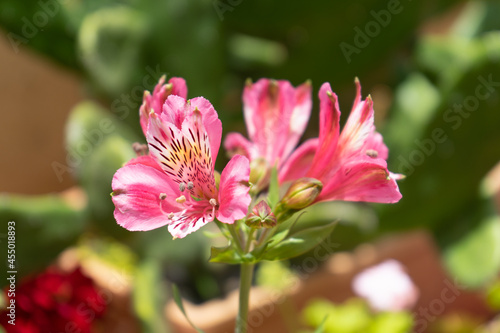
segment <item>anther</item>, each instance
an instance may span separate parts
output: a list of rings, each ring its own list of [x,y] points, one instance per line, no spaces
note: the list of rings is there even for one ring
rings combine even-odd
[[[184,191],[186,188],[186,184],[183,182],[182,181],[179,185],[179,188],[181,192],[185,192]]]
[[[187,184],[187,188],[188,190],[192,190],[194,187],[194,186],[193,182],[188,182]]]
[[[368,149],[365,153],[366,153],[366,155],[372,158],[376,158],[378,157],[378,153],[377,151],[372,149]]]
[[[268,88],[269,93],[272,99],[276,99],[278,95],[279,91],[279,83],[275,80],[270,80]]]
[[[146,144],[141,144],[137,142],[136,142],[132,144],[132,147],[137,156],[145,155],[147,153],[148,147]]]
[[[217,205],[217,203],[216,199],[212,198],[209,200],[209,203],[214,207]]]
[[[186,202],[186,197],[183,195],[181,195],[181,196],[175,199],[177,203],[184,204],[182,203]]]
[[[168,215],[168,219],[172,220],[174,216],[174,213],[169,213]]]
[[[161,200],[165,200],[167,197],[166,193],[160,193],[159,196],[160,201]]]

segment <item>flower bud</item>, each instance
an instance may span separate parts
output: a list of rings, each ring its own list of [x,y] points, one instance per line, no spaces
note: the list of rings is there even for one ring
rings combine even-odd
[[[317,179],[304,177],[295,181],[290,187],[284,196],[280,203],[289,209],[299,210],[307,207],[313,203],[320,193],[324,185]]]
[[[266,201],[262,200],[256,205],[254,207],[252,211],[249,215],[246,221],[247,225],[253,228],[271,228],[277,225],[277,221],[274,215]]]
[[[267,161],[263,158],[259,158],[252,160],[250,163],[250,172],[249,181],[253,184],[257,184],[267,176],[268,178],[268,171],[269,167]]]

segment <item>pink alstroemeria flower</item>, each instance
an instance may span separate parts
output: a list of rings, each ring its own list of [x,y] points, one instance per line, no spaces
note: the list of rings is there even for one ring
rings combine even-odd
[[[357,93],[351,113],[341,134],[339,128],[340,112],[336,95],[333,93],[329,83],[324,83],[319,91],[320,107],[320,129],[319,138],[310,139],[305,142],[293,153],[280,170],[279,177],[280,182],[292,181],[304,177],[310,177],[320,180],[323,184],[323,189],[314,202],[336,200],[374,202],[381,203],[396,203],[401,197],[396,180],[401,179],[402,175],[394,174],[388,171],[386,160],[388,156],[388,149],[383,142],[382,136],[375,131],[373,102],[370,96],[365,100],[361,100],[361,84],[356,80]]]
[[[237,153],[242,154],[252,160],[263,157],[271,167],[278,161],[278,167],[287,159],[299,141],[307,125],[311,110],[311,84],[307,82],[295,88],[288,81],[280,80],[261,79],[255,83],[248,83],[243,92],[244,115],[248,134],[250,141],[238,133],[230,133],[225,137],[224,148],[231,154]]]
[[[172,77],[166,85],[165,83],[166,77],[164,74],[159,80],[158,84],[155,87],[152,94],[147,90],[144,92],[143,101],[139,111],[140,115],[140,122],[144,135],[147,136],[147,128],[151,111],[158,115],[162,113],[162,108],[168,96],[173,95],[177,95],[187,99],[187,88],[185,80],[182,78],[176,77]]]
[[[168,225],[169,232],[176,238],[182,238],[216,218],[222,222],[230,224],[246,215],[251,200],[248,185],[250,168],[248,159],[240,155],[234,156],[222,172],[218,189],[214,175],[214,165],[221,141],[222,125],[215,110],[208,100],[200,97],[186,101],[183,97],[171,95],[166,99],[161,115],[156,110],[150,113],[147,134],[147,138],[150,154],[135,158],[115,173],[112,183],[113,192],[112,199],[116,208],[114,214],[118,224],[132,231],[145,231]]]

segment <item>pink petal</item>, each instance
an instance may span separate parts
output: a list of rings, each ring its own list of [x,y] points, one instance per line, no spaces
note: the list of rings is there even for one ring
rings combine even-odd
[[[162,168],[160,166],[156,161],[154,158],[149,155],[142,155],[144,156],[139,156],[127,162],[125,165],[134,165],[138,164],[148,166],[153,168],[161,172],[163,172]]]
[[[169,198],[176,198],[178,195],[175,189],[175,185],[163,173],[152,167],[140,164],[132,164],[120,168],[115,174],[113,178],[112,185],[113,193],[112,200],[115,206],[114,215],[119,225],[131,231],[145,231],[161,227],[170,223],[165,213],[173,211],[179,211],[182,207]],[[164,193],[168,196],[166,200],[160,200],[160,193]]]
[[[312,105],[311,92],[312,88],[310,83],[306,82],[295,89],[295,106],[290,117],[289,124],[289,135],[287,140],[281,157],[283,161],[287,159],[297,145],[307,126],[310,116]]]
[[[269,90],[270,79],[262,79],[254,83],[247,84],[244,89],[243,96],[243,100],[244,114],[248,135],[251,141],[256,142],[258,131],[265,125],[265,115],[261,115],[267,111],[267,106],[269,103],[267,94]],[[264,109],[262,106],[265,102]]]
[[[359,103],[360,103],[362,98],[361,91],[361,87],[359,79],[356,77],[355,79],[356,93],[352,109],[358,108],[357,107]]]
[[[239,133],[235,132],[231,132],[226,135],[224,142],[224,149],[229,153],[227,154],[231,157],[239,154],[244,156],[251,160],[259,157],[252,143],[253,142],[248,141],[244,136]]]
[[[222,135],[222,124],[220,120],[216,111],[208,100],[202,97],[198,97],[190,100],[191,105],[194,109],[198,109],[202,113],[203,125],[206,132],[207,132],[210,143],[213,165],[214,167],[220,146]]]
[[[359,81],[355,80],[357,92],[353,108],[339,138],[339,145],[343,158],[366,155],[386,160],[388,156],[388,148],[384,143],[381,135],[375,131],[373,101],[369,96],[365,101],[361,101],[361,87]]]
[[[191,109],[186,99],[176,95],[172,95],[167,98],[164,103],[162,109],[161,118],[165,121],[174,125],[180,130],[184,121],[191,113]]]
[[[281,183],[298,179],[306,176],[307,171],[308,172],[317,150],[319,143],[319,138],[314,138],[306,141],[295,150],[285,163],[284,163],[279,171],[279,182]]]
[[[149,91],[144,91],[143,102],[139,110],[140,120],[140,124],[144,134],[146,137],[147,128],[149,120],[149,113],[152,111],[151,106],[151,95]]]
[[[172,77],[169,81],[169,83],[173,85],[172,86],[171,94],[180,96],[186,99],[187,97],[187,87],[186,82],[183,78],[177,77]]]
[[[325,173],[329,171],[328,165],[334,160],[334,156],[336,153],[339,136],[339,129],[340,111],[339,109],[337,95],[333,93],[329,83],[324,83],[320,89],[319,95],[320,103],[320,127],[318,151],[312,163],[311,169],[309,170],[308,175],[317,179],[322,179]]]
[[[140,108],[140,121],[143,132],[146,137],[148,123],[149,119],[149,115],[152,111],[157,114],[161,114],[164,102],[169,95],[178,95],[184,98],[187,98],[187,88],[185,80],[182,78],[174,77],[170,79],[168,84],[165,84],[166,75],[163,75],[154,89],[152,94],[147,91],[144,92],[143,103]]]
[[[367,139],[365,146],[366,150],[365,149],[365,154],[371,155],[371,153],[376,152],[376,156],[384,160],[387,160],[388,156],[388,151],[389,153],[387,146],[384,144],[382,135],[377,132],[373,132]]]
[[[350,161],[345,162],[339,161],[339,166],[337,170],[328,181],[316,201],[342,200],[345,201],[358,201],[384,203],[394,203],[399,201],[402,197],[399,191],[395,178],[387,169],[387,165],[385,161],[381,159],[374,159],[366,156]]]
[[[177,203],[175,199],[186,193],[181,193],[178,184],[174,182],[160,169],[145,165],[150,162],[157,163],[150,157],[144,156],[133,160],[124,167],[118,170],[113,180],[112,186],[114,191],[112,199],[116,207],[114,215],[119,224],[131,231],[144,231],[153,229],[169,224],[168,230],[175,238],[183,238],[188,234],[197,230],[214,219],[214,207],[206,200],[196,201],[189,197],[184,205]],[[160,193],[164,193],[167,197],[160,201]]]
[[[194,187],[191,193],[198,198],[215,198],[217,191],[215,185],[213,164],[211,155],[209,138],[200,119],[196,120],[200,115],[186,117],[182,124],[182,129],[177,128],[175,124],[166,120],[173,118],[163,112],[161,118],[155,115],[151,115],[150,120],[147,139],[151,155],[171,179],[178,184],[182,182],[186,184],[192,182]],[[166,104],[170,101],[180,98],[176,96],[170,96]]]
[[[367,100],[359,102],[356,107],[351,112],[339,139],[339,145],[341,148],[344,155],[350,155],[363,154],[368,147],[367,143],[373,143],[382,140],[372,137],[376,135],[374,123],[374,117],[373,102],[370,97]],[[383,145],[383,142],[379,142],[378,145]]]
[[[261,79],[255,83],[246,86],[243,94],[244,112],[249,138],[253,142],[260,157],[264,157],[271,166],[278,159],[283,162],[289,155],[298,142],[307,124],[311,109],[311,101],[310,97],[311,87],[309,83],[303,84],[295,89],[288,81],[282,80],[278,81],[266,79]]]
[[[176,227],[176,224],[170,224],[168,227],[169,232],[171,233],[174,238],[183,238],[187,235],[195,231],[196,231],[211,221],[201,218],[195,221],[197,222],[187,223],[183,224]]]
[[[240,219],[246,216],[251,200],[249,193],[249,188],[248,184],[250,171],[249,161],[245,156],[237,155],[231,159],[222,172],[220,181],[219,192],[219,207],[217,215],[218,220],[222,222],[231,224]]]
[[[186,120],[190,123],[183,128],[193,128],[192,121],[197,117],[194,113],[197,109],[200,115],[201,113],[203,128],[199,127],[202,135],[206,132],[210,144],[213,167],[219,151],[222,133],[222,124],[218,117],[217,113],[209,101],[202,97],[194,98],[188,101],[178,96],[169,96],[166,101],[163,107],[162,119],[167,122],[174,124],[177,128],[181,129]]]
[[[185,209],[174,216],[171,224],[169,224],[168,231],[176,238],[182,238],[191,233],[197,230],[208,223],[214,220],[215,216],[215,207],[211,205],[208,200],[193,201],[192,198],[188,198],[186,203],[184,205]]]

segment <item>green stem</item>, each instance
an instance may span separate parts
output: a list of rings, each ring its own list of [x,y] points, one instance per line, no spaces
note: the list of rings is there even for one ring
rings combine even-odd
[[[245,253],[251,252],[250,251],[251,244],[252,242],[254,237],[255,231],[256,230],[252,228],[250,231],[245,247]]]
[[[231,234],[239,252],[242,253],[243,249],[240,238],[234,224],[231,224],[227,226]]]
[[[249,305],[249,295],[251,286],[254,267],[254,263],[242,263],[240,270],[240,278],[239,301],[239,310],[236,323],[236,333],[247,333],[247,321]]]

